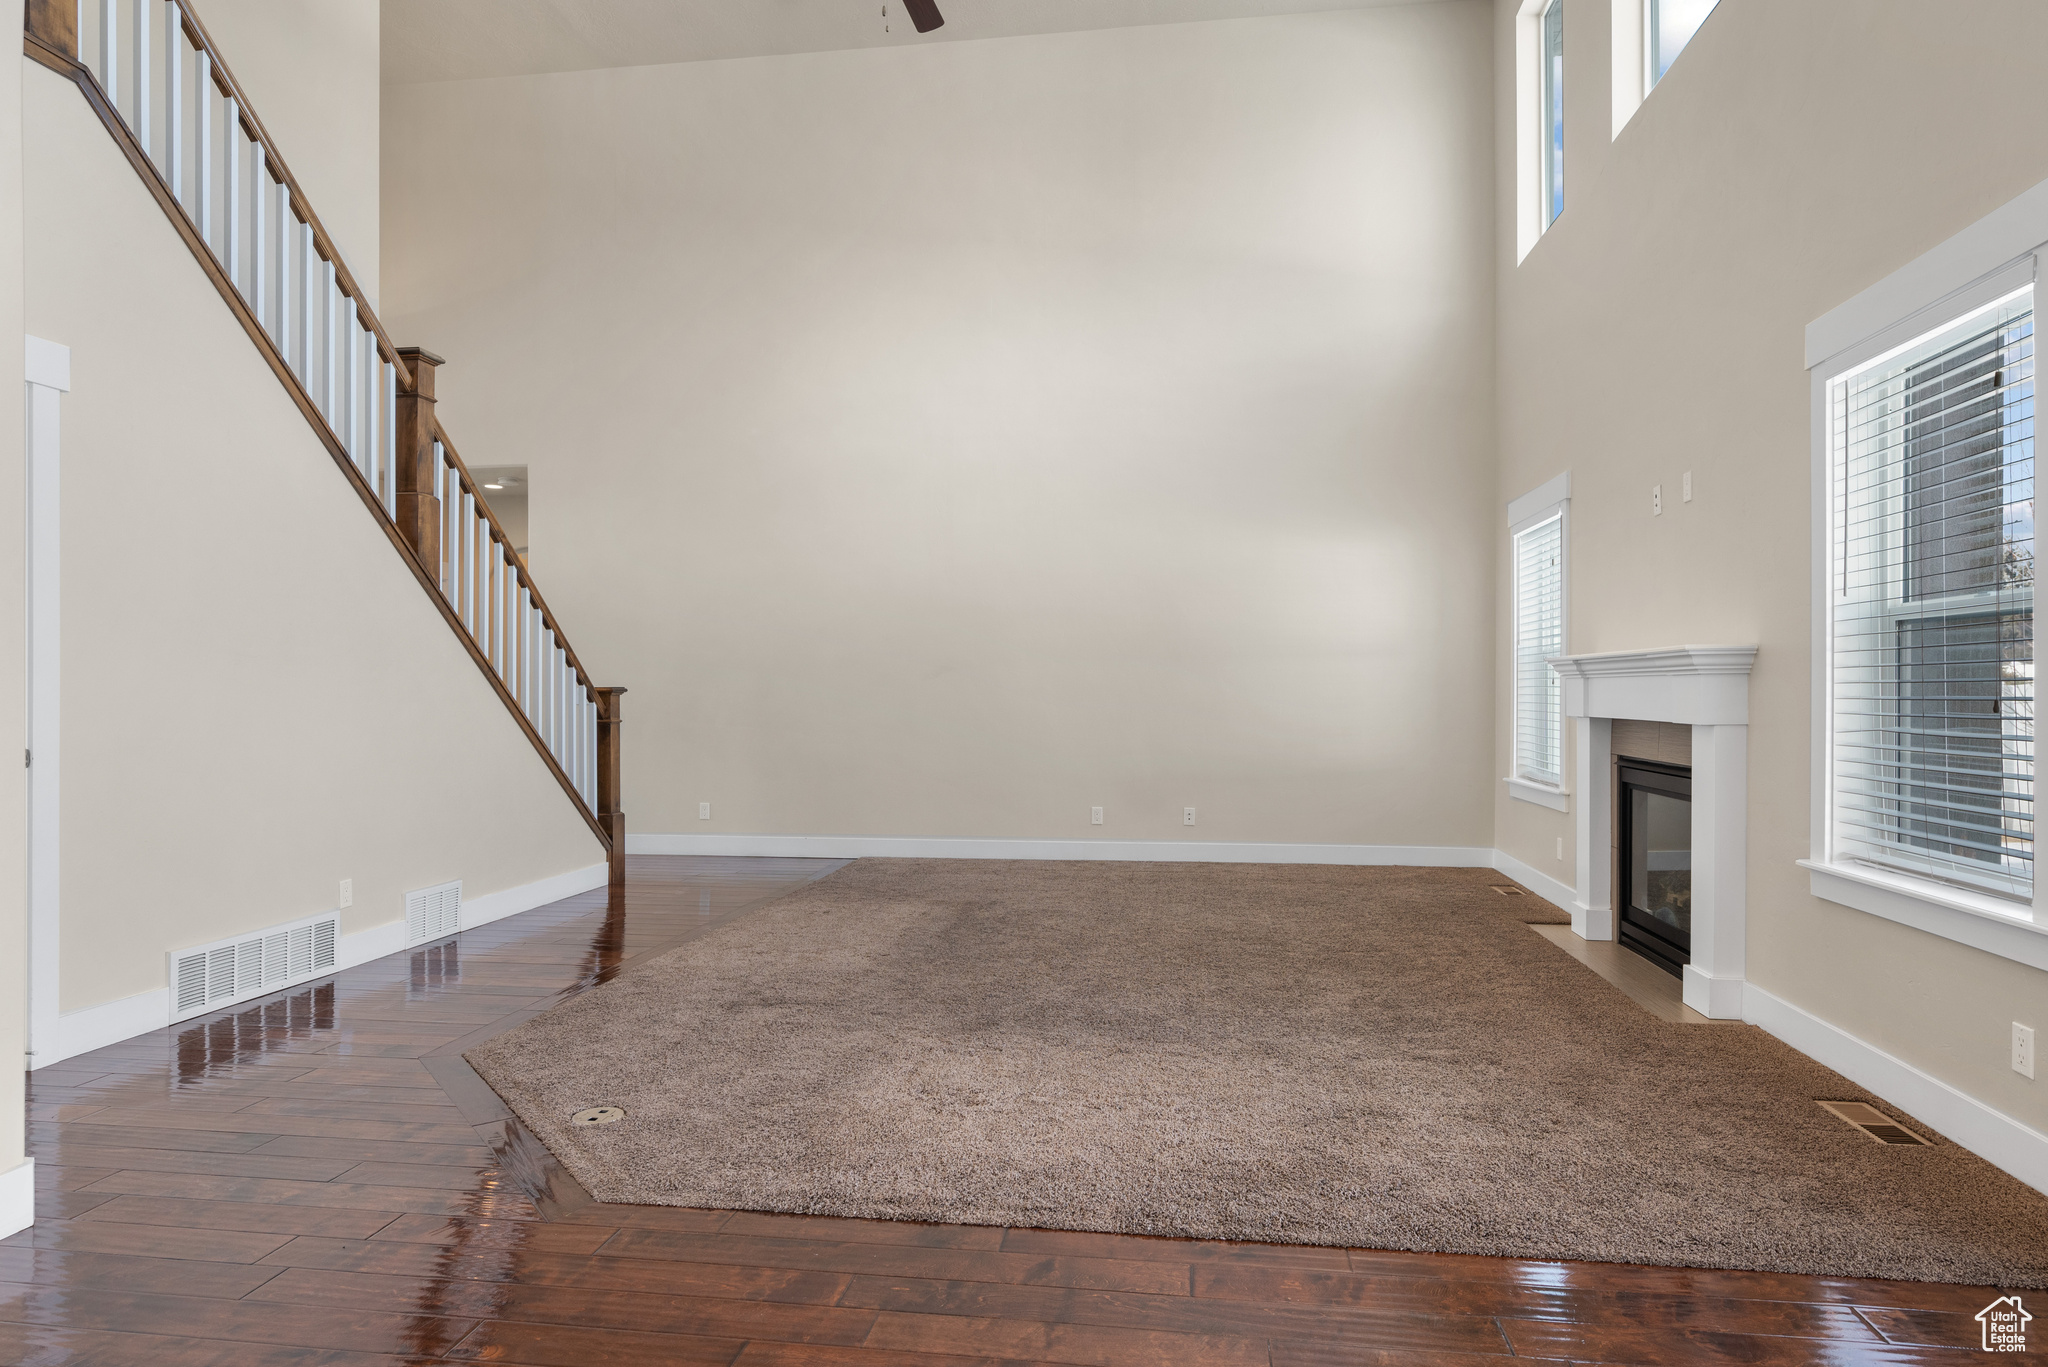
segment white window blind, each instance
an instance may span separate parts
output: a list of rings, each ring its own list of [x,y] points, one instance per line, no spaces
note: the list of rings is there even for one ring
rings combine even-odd
[[[1831,384],[1832,493],[1832,832],[1835,856],[2024,900],[2032,897],[2034,748],[2033,299],[2028,288]]]
[[[1547,784],[1561,783],[1561,698],[1558,677],[1546,661],[1563,653],[1563,516],[1554,515],[1514,536],[1515,591],[1514,690],[1514,757],[1517,777]]]

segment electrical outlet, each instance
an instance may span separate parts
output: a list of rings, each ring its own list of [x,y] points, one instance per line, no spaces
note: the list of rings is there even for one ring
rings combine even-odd
[[[1104,809],[1100,806],[1095,806],[1091,808],[1091,824],[1100,826],[1104,823]]]
[[[2030,1079],[2035,1078],[2034,1028],[2013,1021],[2011,1029],[2011,1065],[2013,1070]]]
[[[1691,474],[1689,470],[1682,475],[1682,501],[1689,502],[1693,499]]]
[[[1564,857],[1564,842],[1561,836],[1556,839],[1555,856],[1557,860],[1562,861]]]
[[[338,908],[348,908],[352,906],[353,896],[352,879],[342,879],[339,883],[337,904]]]
[[[707,821],[711,819],[712,815],[712,810],[711,803],[707,802],[703,802],[699,804],[698,819]]]
[[[1196,823],[1196,808],[1191,806],[1184,808],[1184,825],[1193,827]]]
[[[1652,497],[1652,508],[1653,516],[1660,516],[1662,511],[1661,502],[1661,484],[1653,486],[1651,493]]]

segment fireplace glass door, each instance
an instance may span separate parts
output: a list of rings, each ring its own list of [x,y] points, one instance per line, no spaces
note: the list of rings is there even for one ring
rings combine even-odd
[[[1622,944],[1676,976],[1689,960],[1691,921],[1691,781],[1688,769],[1627,759],[1620,761],[1620,868],[1623,891],[1619,936]]]

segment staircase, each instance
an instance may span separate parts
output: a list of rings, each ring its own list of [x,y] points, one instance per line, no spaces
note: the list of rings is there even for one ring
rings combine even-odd
[[[620,688],[594,685],[437,418],[434,377],[441,357],[392,343],[200,20],[185,0],[26,0],[25,54],[76,84],[329,453],[588,825],[607,849],[611,884],[623,884],[625,841],[619,789]]]

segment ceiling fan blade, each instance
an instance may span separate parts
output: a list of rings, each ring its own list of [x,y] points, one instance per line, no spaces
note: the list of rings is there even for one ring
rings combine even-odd
[[[942,26],[945,22],[934,0],[903,0],[904,6],[910,17],[916,30],[920,33],[930,32]]]

